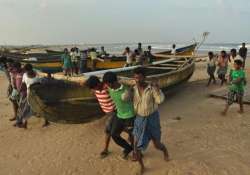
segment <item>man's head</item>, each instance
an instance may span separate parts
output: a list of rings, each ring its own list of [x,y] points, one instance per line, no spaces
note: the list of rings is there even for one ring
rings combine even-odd
[[[152,49],[152,48],[149,44],[148,49],[150,52]]]
[[[139,42],[138,44],[138,48],[141,48],[142,47],[142,43]]]
[[[18,72],[22,71],[21,70],[21,63],[19,62],[14,62],[13,65],[13,71]]]
[[[134,79],[136,83],[136,84],[140,85],[144,83],[145,81],[146,75],[145,74],[145,70],[141,67],[137,68],[136,68],[133,73],[134,73]]]
[[[209,59],[212,59],[214,56],[213,52],[209,51],[211,52],[208,52]]]
[[[89,89],[94,90],[101,90],[102,86],[102,84],[99,79],[99,78],[95,76],[93,76],[89,77],[90,78],[86,81],[86,85]]]
[[[237,71],[238,70],[243,66],[243,64],[242,60],[241,60],[238,59],[234,61],[234,67]]]
[[[6,60],[7,66],[8,68],[12,68],[14,63],[14,60],[9,58]]]
[[[242,46],[244,49],[246,44],[244,42],[243,44],[242,42]]]
[[[103,47],[102,45],[101,50],[104,51],[104,46]]]
[[[24,69],[25,72],[28,72],[33,70],[33,66],[30,64],[25,64]]]
[[[28,77],[32,77],[37,74],[33,71],[33,66],[30,64],[25,64],[24,69],[25,72],[27,73]]]
[[[138,49],[135,49],[134,51],[135,55],[139,55],[139,53]]]
[[[126,47],[125,50],[128,54],[130,52],[130,48],[128,47]]]
[[[65,55],[66,54],[68,53],[68,49],[66,47],[64,50]]]
[[[114,88],[114,86],[118,81],[117,75],[113,72],[106,72],[103,77],[103,83],[105,83],[108,87],[113,88]]]
[[[173,43],[172,48],[175,49],[176,47],[175,43],[174,45]]]
[[[222,50],[224,51],[221,51],[221,55],[223,58],[226,57],[226,51]]]
[[[236,57],[237,55],[237,50],[235,49],[231,49],[231,55],[232,57]]]

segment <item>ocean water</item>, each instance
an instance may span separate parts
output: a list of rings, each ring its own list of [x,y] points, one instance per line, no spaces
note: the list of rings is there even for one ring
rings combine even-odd
[[[104,46],[106,51],[110,53],[119,54],[121,54],[124,50],[126,47],[130,47],[133,50],[137,48],[137,43],[118,43],[114,44],[89,44],[77,45],[80,49],[84,49],[88,48],[95,47],[99,50],[101,46]],[[240,43],[217,43],[209,44],[205,43],[198,49],[198,53],[204,54],[210,51],[216,52],[217,53],[223,50],[230,52],[231,49],[234,48],[238,50],[240,49],[241,45]],[[158,52],[171,49],[172,45],[172,43],[142,43],[144,49],[146,49],[148,45],[151,45],[152,47],[153,52]],[[186,46],[191,44],[193,43],[176,43],[176,46],[177,48]],[[248,49],[249,54],[250,52],[250,44],[247,44],[246,46]]]
[[[61,50],[61,52],[64,48],[68,48],[77,47],[83,50],[94,47],[100,50],[101,46],[104,46],[106,51],[109,53],[114,54],[118,54],[118,55],[122,54],[122,53],[126,47],[131,47],[129,48],[133,50],[137,48],[137,43],[115,43],[111,44],[86,44],[66,45],[53,45],[55,46],[47,45],[36,45],[33,47],[37,48],[35,47],[41,48],[43,51],[43,48],[48,48],[52,50]],[[240,49],[241,45],[241,43],[205,43],[200,47],[197,50],[199,54],[207,54],[207,52],[212,51],[216,53],[220,52],[220,51],[224,50],[229,53],[231,49],[234,48],[238,50]],[[151,45],[152,47],[153,52],[158,52],[171,49],[173,43],[156,42],[153,42],[149,43],[142,43],[144,50],[146,50],[148,45]],[[175,43],[177,48],[183,47],[186,46],[193,44],[194,43],[188,42],[190,43]],[[248,53],[250,54],[250,44],[245,44],[248,49]],[[10,46],[10,48],[12,47],[16,47],[14,46]]]

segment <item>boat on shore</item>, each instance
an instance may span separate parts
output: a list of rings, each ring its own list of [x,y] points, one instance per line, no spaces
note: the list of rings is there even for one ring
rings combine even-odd
[[[61,51],[47,49],[44,51],[46,51],[48,55],[59,55],[59,56],[63,54],[65,52]]]
[[[60,55],[47,55],[48,59],[45,58],[36,60],[22,59],[21,62],[23,64],[29,63],[33,65],[34,68],[41,71],[45,73],[53,73],[62,72],[62,63],[60,57]],[[97,61],[96,66],[96,70],[111,69],[120,68],[124,66],[126,62],[126,57],[124,56],[109,56],[102,59],[105,61]],[[176,52],[175,56],[188,56],[186,57],[194,56],[195,49],[197,45],[197,43],[191,45],[177,49]],[[155,61],[158,61],[166,59],[164,56],[164,58],[157,56],[157,54],[164,55],[168,55],[170,59],[174,55],[171,55],[171,50],[163,52],[157,53],[156,54]],[[92,63],[91,59],[87,59],[87,65],[86,72],[91,71]],[[59,53],[56,51],[54,51],[54,53]]]
[[[108,70],[87,73],[82,76],[76,77],[66,77],[61,74],[55,74],[53,79],[46,78],[41,84],[36,84],[31,87],[30,95],[29,98],[31,107],[37,116],[43,117],[49,121],[63,123],[82,123],[95,120],[103,116],[103,115],[96,99],[90,91],[85,85],[85,81],[90,75],[95,75],[101,78],[104,72],[111,71],[116,72],[119,78],[119,81],[127,85],[131,86],[135,83],[133,79],[133,70],[139,66],[133,66],[133,67]],[[195,63],[193,58],[178,57],[162,61],[158,61],[146,66],[142,66],[146,73],[147,81],[152,81],[157,82],[164,91],[181,84],[189,79],[193,74],[195,67]]]
[[[186,46],[181,48],[177,48],[176,50],[176,54],[177,56],[190,55],[194,55],[194,52],[197,46],[197,43],[194,43],[194,44]],[[162,54],[171,55],[171,50],[167,50],[169,51],[165,51],[157,53],[158,54]]]

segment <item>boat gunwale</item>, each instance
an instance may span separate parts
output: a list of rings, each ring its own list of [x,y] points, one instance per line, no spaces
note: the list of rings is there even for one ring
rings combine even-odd
[[[194,66],[195,65],[195,61],[192,59],[188,60],[188,61],[192,60],[192,63],[188,64],[187,66],[181,67],[175,70],[170,70],[170,72],[162,73],[154,75],[150,75],[146,77],[146,79],[157,78],[163,77],[164,76],[176,74],[180,72],[182,72],[189,68]],[[126,80],[132,80],[133,78],[126,77],[122,76],[117,76],[119,77],[126,78]],[[184,62],[184,64],[180,64],[181,66],[185,64]]]

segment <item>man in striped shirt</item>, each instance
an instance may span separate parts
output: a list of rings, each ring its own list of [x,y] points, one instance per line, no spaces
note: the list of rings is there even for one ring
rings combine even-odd
[[[107,157],[109,153],[108,149],[110,141],[111,135],[111,131],[113,120],[116,114],[115,109],[115,105],[109,95],[107,87],[101,82],[100,81],[97,76],[92,76],[87,80],[86,84],[94,93],[99,103],[101,108],[106,114],[110,119],[109,120],[106,126],[105,131],[106,135],[105,140],[105,145],[104,150],[103,150],[100,155],[102,159],[103,158]]]

